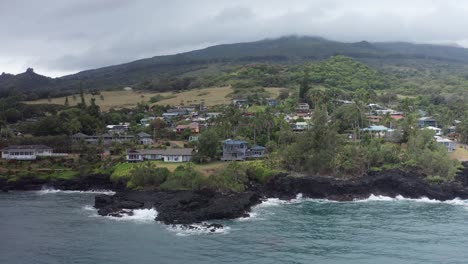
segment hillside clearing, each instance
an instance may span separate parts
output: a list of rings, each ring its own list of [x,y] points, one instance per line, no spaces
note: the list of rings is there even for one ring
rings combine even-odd
[[[102,111],[107,111],[112,108],[131,108],[142,102],[146,103],[150,101],[151,97],[159,95],[168,99],[163,99],[151,105],[178,105],[182,103],[187,104],[204,102],[205,106],[211,106],[231,103],[231,99],[229,96],[234,90],[230,87],[212,87],[208,88],[204,88],[186,91],[177,93],[173,92],[157,92],[125,91],[103,91],[101,94],[104,100],[102,100],[100,95],[84,94],[86,102],[90,102],[91,98],[96,98],[96,104],[99,105]],[[58,97],[58,98],[34,100],[35,101],[26,101],[27,104],[55,104],[62,105],[65,103],[66,97]],[[74,95],[68,96],[69,106],[76,106],[80,101],[80,95]],[[272,98],[276,98],[283,88],[265,88]]]

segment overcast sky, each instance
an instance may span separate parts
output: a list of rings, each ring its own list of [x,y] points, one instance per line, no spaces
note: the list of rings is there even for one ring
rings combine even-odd
[[[242,42],[295,34],[320,36],[335,40],[351,42],[364,40],[371,41],[406,41],[422,43],[457,43],[468,48],[468,1],[446,0],[300,0],[185,0],[46,0],[0,0],[0,72],[23,73],[27,67],[33,67],[36,72],[51,76],[59,76],[84,70],[121,63],[157,55],[171,54],[205,47],[216,44]]]

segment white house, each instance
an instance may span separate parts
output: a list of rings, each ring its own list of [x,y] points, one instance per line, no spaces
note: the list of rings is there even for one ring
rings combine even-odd
[[[303,131],[308,129],[309,128],[309,124],[306,122],[296,122],[293,130],[296,131]]]
[[[455,151],[456,147],[456,142],[453,141],[446,138],[443,138],[439,136],[435,136],[436,142],[445,146],[448,152],[452,152]]]
[[[2,159],[11,160],[36,160],[38,156],[41,157],[48,157],[67,156],[67,153],[53,153],[53,149],[47,146],[43,145],[12,145],[1,150],[2,155]]]
[[[126,154],[126,158],[127,162],[138,162],[146,160],[162,160],[165,162],[186,162],[191,161],[193,154],[193,148],[182,148],[180,149],[150,149],[132,150],[128,150]]]
[[[441,136],[442,134],[442,129],[432,126],[428,126],[423,129],[428,129],[434,131],[436,136]]]
[[[179,149],[166,149],[163,155],[163,161],[166,162],[187,162],[191,161],[192,157],[193,149],[189,148],[183,148]]]

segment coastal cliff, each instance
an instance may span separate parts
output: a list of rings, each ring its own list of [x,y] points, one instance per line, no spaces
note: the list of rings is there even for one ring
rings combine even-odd
[[[372,194],[393,197],[400,195],[409,198],[417,198],[426,197],[431,199],[446,200],[457,198],[468,199],[468,189],[460,179],[467,179],[466,170],[461,171],[456,181],[444,184],[432,185],[426,182],[423,176],[413,172],[407,172],[395,169],[372,173],[362,178],[349,180],[342,180],[329,177],[294,177],[287,174],[279,174],[272,177],[263,185],[254,185],[248,191],[239,193],[227,192],[219,192],[207,189],[198,190],[170,191],[153,190],[149,191],[129,191],[119,192],[114,195],[98,195],[95,199],[95,207],[100,215],[109,215],[118,217],[128,213],[128,209],[154,208],[159,212],[156,220],[168,224],[189,224],[212,220],[232,219],[247,216],[252,206],[261,203],[263,199],[269,198],[292,199],[301,193],[303,197],[341,201],[348,201],[356,199],[365,199]]]
[[[117,217],[127,214],[131,214],[133,209],[154,208],[158,211],[157,221],[167,224],[179,224],[188,225],[205,221],[231,219],[248,216],[252,207],[260,203],[266,198],[293,199],[300,193],[305,198],[327,199],[338,201],[346,201],[368,198],[371,194],[393,197],[401,195],[407,198],[418,198],[425,197],[438,200],[450,200],[455,198],[468,199],[468,163],[464,163],[464,168],[460,170],[455,180],[449,183],[437,184],[431,184],[427,182],[424,176],[415,172],[396,169],[370,173],[364,177],[352,179],[339,179],[332,177],[304,176],[299,177],[281,173],[270,177],[266,183],[251,182],[245,192],[217,191],[206,188],[198,190],[132,190],[126,189],[124,184],[112,182],[108,175],[96,174],[84,176],[69,180],[47,180],[31,177],[10,181],[0,180],[0,188],[5,191],[12,190],[39,190],[45,186],[65,190],[101,190],[105,189],[117,191],[116,195],[108,195],[102,194],[95,197],[95,207],[100,215]]]

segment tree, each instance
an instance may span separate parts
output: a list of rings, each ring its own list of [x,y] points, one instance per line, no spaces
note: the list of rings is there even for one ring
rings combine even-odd
[[[91,116],[98,117],[100,116],[100,107],[95,103],[96,99],[95,98],[91,98],[90,105],[88,108],[88,112]]]
[[[314,175],[332,173],[335,169],[335,161],[339,144],[340,146],[340,138],[334,125],[329,123],[326,108],[324,107],[316,107],[312,120],[312,128],[298,136],[297,141],[288,148],[283,154],[283,161],[287,169],[307,172]]]
[[[211,130],[207,130],[201,134],[198,141],[197,147],[197,151],[195,159],[197,162],[202,163],[214,160],[219,156],[220,152],[219,150],[221,145],[221,141],[219,137],[215,131]]]
[[[67,108],[69,106],[69,102],[68,95],[65,100],[64,106],[65,105]]]
[[[466,117],[461,123],[457,125],[457,133],[459,133],[459,139],[460,143],[465,144],[465,145],[468,144],[468,120]]]
[[[307,92],[310,88],[310,79],[309,72],[306,68],[306,70],[303,75],[300,83],[299,92],[299,100],[303,100],[306,98],[306,94]]]

